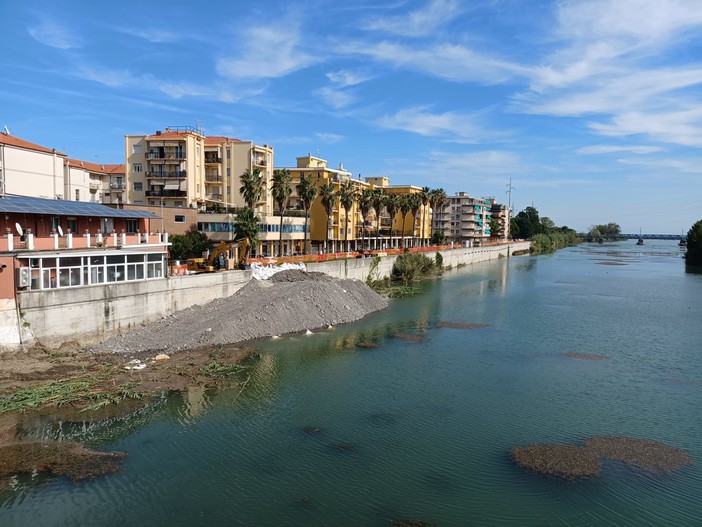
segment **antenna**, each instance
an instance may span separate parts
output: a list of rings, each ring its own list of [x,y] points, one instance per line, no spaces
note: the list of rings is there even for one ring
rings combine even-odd
[[[510,177],[510,180],[507,186],[507,190],[506,192],[508,195],[508,207],[511,212],[512,209],[512,190],[516,190],[516,188],[512,186],[512,180]]]
[[[4,125],[4,129],[6,134],[8,135],[12,135],[11,134],[10,130],[7,125]]]

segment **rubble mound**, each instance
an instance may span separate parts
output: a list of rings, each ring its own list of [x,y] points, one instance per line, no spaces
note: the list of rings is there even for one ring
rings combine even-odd
[[[143,352],[161,352],[170,353],[214,346],[235,344],[255,339],[311,330],[356,321],[371,313],[386,308],[388,302],[361,281],[348,279],[334,279],[323,273],[311,273],[295,270],[287,270],[274,274],[274,279],[261,281],[252,280],[233,295],[189,308],[167,316],[160,320],[89,348],[93,352],[112,352],[136,354]]]

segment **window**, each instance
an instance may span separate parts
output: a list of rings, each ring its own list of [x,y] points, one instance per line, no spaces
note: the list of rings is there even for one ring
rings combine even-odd
[[[74,217],[68,217],[67,220],[68,230],[72,233],[76,233],[78,232],[77,219]]]
[[[138,224],[137,220],[133,219],[127,219],[126,222],[126,231],[131,234],[136,233],[138,229]]]
[[[231,152],[232,151],[228,150],[226,152],[226,157],[227,159],[231,159]]]
[[[76,189],[75,192],[75,199],[76,201],[80,201],[80,189]]]
[[[226,173],[228,178],[231,177],[231,168],[228,167],[226,170]]]
[[[133,166],[133,172],[138,173],[142,172],[142,164],[140,163],[134,163]]]
[[[227,194],[228,196],[231,195],[231,187],[227,186]]]
[[[174,207],[183,207],[183,201],[174,201]]]
[[[183,215],[175,215],[174,218],[175,223],[185,223],[185,216]]]
[[[199,160],[200,154],[200,148],[198,145],[196,148],[196,158],[198,158]]]
[[[133,190],[136,191],[142,191],[143,189],[143,183],[141,182],[134,182],[133,185]]]
[[[134,144],[133,147],[133,154],[141,154],[142,152],[142,148],[140,144]]]

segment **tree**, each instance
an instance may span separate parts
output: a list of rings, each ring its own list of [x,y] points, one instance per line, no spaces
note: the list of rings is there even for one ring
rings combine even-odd
[[[327,247],[329,238],[329,223],[336,202],[337,196],[333,182],[329,181],[322,186],[319,190],[319,194],[323,208],[324,208],[327,216],[325,240],[325,248]]]
[[[697,266],[702,264],[702,220],[700,220],[691,227],[687,234],[687,249],[685,257],[687,264]]]
[[[439,210],[443,215],[442,207],[446,202],[448,198],[443,188],[438,188],[430,191],[429,197],[432,210],[432,239],[434,239],[434,216],[438,216]],[[445,239],[445,235],[442,228],[443,239]]]
[[[378,248],[378,238],[380,234],[380,226],[382,209],[384,205],[384,195],[381,189],[373,189],[372,194],[372,205],[376,215],[376,248]]]
[[[547,232],[551,230],[557,229],[555,222],[548,217],[544,216],[540,220],[542,232]]]
[[[252,248],[257,246],[259,229],[259,220],[253,208],[249,207],[238,212],[235,221],[235,234],[236,240],[246,239],[247,243],[243,259],[245,262],[251,252]]]
[[[289,170],[287,168],[274,170],[272,181],[271,192],[273,199],[277,205],[280,216],[279,249],[279,256],[283,256],[283,245],[282,241],[283,233],[283,221],[287,205],[292,192],[291,182],[292,176]]]
[[[531,239],[537,234],[541,234],[543,230],[537,209],[533,207],[526,207],[523,211],[519,212],[515,219],[516,222],[519,227],[520,236],[526,239]]]
[[[306,174],[302,173],[300,177],[299,182],[296,186],[296,190],[299,197],[303,204],[303,208],[305,213],[304,236],[304,247],[303,251],[306,255],[308,252],[308,235],[309,211],[314,200],[318,194],[318,190],[314,182],[311,172]]]
[[[401,231],[402,243],[403,248],[406,248],[405,227],[407,215],[411,210],[411,199],[409,194],[405,194],[400,196],[399,197],[399,209],[401,214],[402,220],[402,227]]]
[[[421,197],[419,193],[409,194],[410,207],[412,216],[412,222],[411,226],[412,230],[410,234],[412,238],[412,244],[414,244],[416,220],[418,212],[422,207]]]
[[[346,251],[349,251],[348,233],[349,229],[349,212],[353,205],[356,199],[356,191],[351,180],[346,180],[341,186],[339,190],[339,198],[341,206],[345,209],[345,239]]]
[[[424,229],[426,214],[426,208],[430,201],[430,194],[431,190],[428,186],[424,186],[419,194],[422,207],[421,223],[420,228],[420,233],[421,245],[425,245],[425,236]]]
[[[362,235],[362,248],[365,248],[365,224],[366,218],[373,207],[373,191],[369,188],[364,188],[358,196],[358,203],[362,218],[361,237]]]
[[[211,243],[207,236],[197,231],[191,231],[181,235],[172,235],[168,240],[172,243],[169,250],[170,258],[177,259],[200,258],[206,250],[207,251]]]
[[[238,190],[243,197],[248,207],[252,209],[261,200],[265,183],[259,168],[256,168],[252,171],[247,168],[240,177],[241,188]]]
[[[399,195],[391,194],[386,194],[384,198],[384,205],[390,217],[390,224],[389,243],[391,249],[392,247],[392,230],[397,212],[399,208]]]
[[[499,233],[500,227],[499,221],[495,218],[493,217],[489,219],[489,224],[490,232],[492,237],[499,237]]]

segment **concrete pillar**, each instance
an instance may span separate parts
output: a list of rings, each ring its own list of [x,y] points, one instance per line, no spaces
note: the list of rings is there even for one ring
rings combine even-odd
[[[57,233],[52,233],[52,237],[54,242],[54,248],[56,251],[59,247],[59,237]]]
[[[34,235],[30,232],[32,231],[27,230],[26,239],[27,245],[27,249],[30,250],[34,250]]]
[[[113,241],[113,246],[116,247],[118,246],[118,237],[117,233],[113,232],[111,236]]]
[[[126,233],[122,232],[120,235],[120,243],[122,246],[126,245]]]
[[[84,236],[86,239],[86,247],[90,247],[91,245],[91,234],[86,232]]]
[[[6,234],[8,242],[8,251],[13,251],[14,249],[14,237],[12,233],[11,232]]]
[[[73,247],[73,234],[69,232],[66,236],[66,247],[70,249],[74,248]]]
[[[140,245],[142,241],[142,236],[141,232],[138,232],[137,235],[137,240]]]
[[[145,243],[147,243],[148,245],[150,238],[150,233],[146,232],[144,236],[145,236]]]
[[[97,233],[95,237],[96,238],[95,241],[96,245],[98,244],[102,244],[103,242],[103,237],[102,233]]]
[[[169,241],[169,234],[166,232],[164,232],[164,239],[163,243],[168,243]]]

